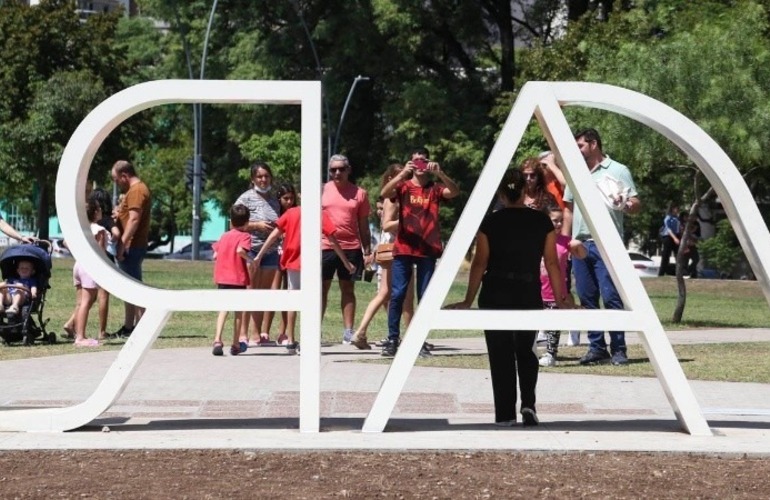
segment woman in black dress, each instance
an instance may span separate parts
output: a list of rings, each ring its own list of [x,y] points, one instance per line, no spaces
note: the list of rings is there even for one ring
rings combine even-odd
[[[542,310],[540,275],[540,266],[543,259],[559,308],[566,307],[566,293],[556,253],[556,232],[548,216],[543,212],[526,207],[524,203],[525,179],[519,170],[509,170],[505,174],[497,192],[502,207],[484,218],[476,238],[476,249],[469,275],[469,283],[464,301],[448,306],[457,309],[469,309],[481,287],[478,303],[479,309],[518,310]],[[521,394],[521,413],[524,426],[538,425],[535,404],[535,392],[539,368],[538,359],[533,349],[536,331],[486,330],[485,335],[489,358],[495,406],[496,424],[502,426],[512,426],[516,421],[517,377]]]

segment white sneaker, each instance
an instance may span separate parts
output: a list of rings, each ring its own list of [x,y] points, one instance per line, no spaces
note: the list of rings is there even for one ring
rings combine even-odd
[[[543,367],[553,367],[557,365],[557,361],[553,355],[549,353],[545,353],[539,360],[539,365]]]
[[[579,346],[580,344],[580,331],[570,331],[569,333],[569,337],[567,343],[568,346]]]

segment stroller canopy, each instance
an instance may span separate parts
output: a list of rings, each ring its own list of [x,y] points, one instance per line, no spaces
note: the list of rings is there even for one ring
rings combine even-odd
[[[51,270],[52,266],[50,254],[44,249],[34,244],[20,244],[9,247],[4,251],[0,257],[0,270],[2,273],[2,278],[6,280],[16,276],[16,271],[18,260],[27,260],[32,262],[35,267],[36,277],[47,282],[51,276]]]

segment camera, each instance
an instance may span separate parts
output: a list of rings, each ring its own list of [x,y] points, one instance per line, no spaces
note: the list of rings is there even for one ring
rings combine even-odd
[[[418,158],[411,161],[415,166],[416,170],[420,171],[424,171],[427,170],[428,166],[428,161],[423,159]]]

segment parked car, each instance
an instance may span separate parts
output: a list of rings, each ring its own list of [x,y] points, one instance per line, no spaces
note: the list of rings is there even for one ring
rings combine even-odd
[[[628,252],[631,261],[639,276],[643,278],[652,277],[657,277],[660,268],[658,264],[649,257],[643,254],[635,252]]]
[[[184,246],[178,251],[164,255],[164,259],[171,260],[192,260],[192,243]],[[212,261],[214,252],[212,247],[213,241],[199,241],[199,260],[205,260]]]
[[[52,257],[56,258],[71,257],[71,252],[64,246],[62,238],[55,238],[51,240],[51,253]]]

